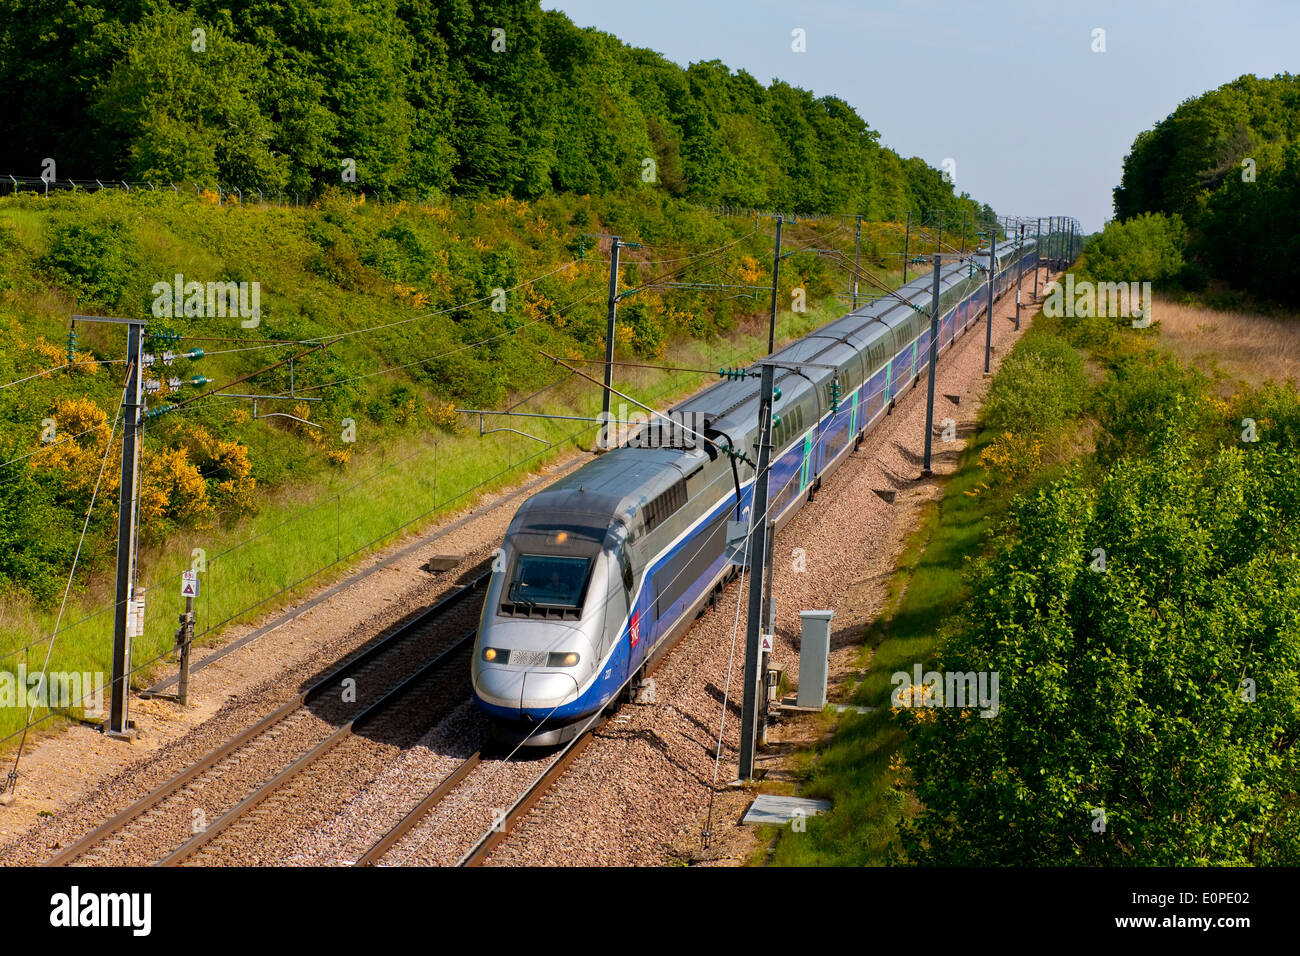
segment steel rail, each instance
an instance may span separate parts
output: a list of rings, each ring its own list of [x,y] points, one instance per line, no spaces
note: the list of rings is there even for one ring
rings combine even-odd
[[[594,739],[595,726],[585,731],[573,740],[538,779],[534,781],[508,811],[501,823],[488,830],[457,862],[457,867],[478,867],[483,865],[499,844],[505,840],[523,818],[537,805],[550,789],[568,770]]]
[[[373,866],[407,835],[414,827],[438,805],[481,763],[482,751],[477,751],[463,762],[457,769],[443,780],[436,789],[428,795],[355,862],[354,866]]]
[[[162,866],[176,866],[195,854],[236,822],[245,817],[287,782],[298,776],[354,733],[364,724],[380,716],[417,686],[444,668],[451,659],[473,641],[477,629],[471,629],[460,636],[455,642],[381,696],[315,746],[258,788],[237,805],[155,865]]]
[[[434,618],[455,608],[483,586],[491,573],[484,573],[458,590],[446,595],[410,621],[359,654],[344,662],[316,683],[299,693],[256,723],[207,754],[195,763],[94,829],[49,860],[47,866],[65,866],[180,790],[228,756],[262,735],[324,692],[336,689],[339,681],[411,637]]]

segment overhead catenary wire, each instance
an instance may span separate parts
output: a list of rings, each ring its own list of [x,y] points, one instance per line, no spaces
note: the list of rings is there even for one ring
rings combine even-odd
[[[631,260],[635,265],[662,265],[693,260],[715,255],[739,244],[758,234],[758,230],[756,226],[750,232],[731,242],[710,250],[673,259],[655,260]]]
[[[337,335],[303,339],[302,344],[320,341],[327,338],[333,342],[346,338],[417,322],[484,303],[497,298],[496,292],[481,297],[409,318],[336,334]],[[503,290],[507,294],[530,286],[544,279],[578,265],[581,260],[571,260],[548,272],[523,281]]]
[[[104,427],[102,424],[84,430],[75,434],[44,445],[33,451],[0,464],[1,469],[59,446]]]
[[[4,384],[0,384],[0,391],[48,375],[82,365],[109,365],[126,363],[126,359],[86,359],[75,363],[65,363]]]
[[[0,385],[0,390],[6,389],[53,373],[67,369],[72,367],[72,363],[64,363],[64,364],[30,375],[24,378],[19,379]]]
[[[297,386],[298,393],[334,387],[410,368],[489,344],[517,334],[524,330],[545,322],[549,319],[562,314],[599,294],[602,290],[593,290],[557,309],[548,310],[545,315],[519,326],[474,342],[468,343],[403,364],[379,369],[371,372],[319,384]]]
[[[676,372],[696,373],[708,375],[718,375],[718,369],[706,369],[653,364],[614,361],[610,364],[617,367],[650,369],[654,370]],[[603,359],[569,358],[568,361],[578,364],[594,364],[602,366],[606,364]]]
[[[322,342],[280,361],[230,381],[224,384],[189,397],[171,405],[159,408],[170,413],[207,397],[219,394],[227,389],[296,360],[324,349],[338,341],[337,338],[327,342]]]

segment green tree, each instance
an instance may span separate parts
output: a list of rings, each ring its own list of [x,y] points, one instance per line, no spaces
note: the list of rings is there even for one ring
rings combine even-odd
[[[1179,215],[1167,216],[1161,213],[1145,213],[1123,221],[1111,221],[1087,246],[1086,272],[1095,280],[1121,282],[1144,281],[1164,283],[1178,276],[1183,269],[1186,231]]]
[[[993,555],[979,566],[967,619],[943,648],[942,668],[999,673],[999,713],[987,719],[970,710],[900,711],[901,719],[917,728],[909,760],[924,809],[903,834],[908,859],[929,863],[1192,865],[1294,865],[1300,861],[1300,805],[1297,801],[1297,739],[1300,735],[1300,564],[1296,558],[1300,462],[1275,448],[1228,449],[1202,463],[1192,460],[1173,427],[1157,438],[1155,455],[1119,461],[1092,492],[1075,475],[1020,499]],[[1097,569],[1097,548],[1104,549],[1104,570]]]

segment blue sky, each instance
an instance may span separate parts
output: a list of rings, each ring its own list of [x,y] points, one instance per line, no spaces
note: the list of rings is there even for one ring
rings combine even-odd
[[[1300,71],[1300,4],[1283,0],[1095,0],[870,0],[787,2],[780,0],[541,0],[544,8],[563,10],[577,25],[598,27],[632,45],[651,48],[681,64],[716,58],[767,83],[776,77],[815,93],[841,96],[902,156],[918,155],[937,168],[946,157],[956,160],[957,188],[1011,215],[1073,214],[1090,233],[1112,216],[1111,189],[1119,182],[1123,158],[1137,133],[1168,115],[1180,102],[1249,72],[1261,76]],[[791,51],[793,29],[805,30],[807,53]],[[1093,30],[1105,29],[1106,52],[1093,53]]]

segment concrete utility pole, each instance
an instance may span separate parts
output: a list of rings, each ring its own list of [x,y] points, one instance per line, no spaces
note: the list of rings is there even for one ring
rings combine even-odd
[[[988,314],[986,326],[986,350],[984,370],[985,374],[989,374],[991,367],[991,338],[994,308],[995,288],[995,279],[997,270],[996,249],[996,234],[998,227],[996,222],[990,226],[990,255],[988,289]]]
[[[760,641],[765,565],[767,548],[769,467],[771,447],[774,366],[766,362],[761,369],[757,469],[751,508],[753,530],[749,544],[750,574],[739,763],[738,778],[742,781],[752,781],[756,747],[759,685]]]
[[[1020,289],[1023,276],[1024,255],[1023,250],[1024,228],[1023,224],[1019,224],[1017,242],[1017,284],[1015,298],[1016,311],[1015,316],[1015,327],[1018,332],[1020,328],[1021,293]]]
[[[1042,257],[1041,242],[1041,217],[1038,217],[1036,223],[1035,267],[1034,274],[1035,279],[1034,292],[1034,298],[1036,304],[1038,297],[1039,265]]]
[[[768,355],[772,354],[774,350],[779,272],[779,267],[781,259],[781,251],[783,216],[778,214],[776,218],[776,229],[771,296],[768,350]]]
[[[107,733],[112,737],[126,738],[130,737],[129,702],[129,687],[131,667],[131,618],[135,609],[134,576],[136,561],[136,525],[138,462],[138,435],[143,407],[143,383],[142,364],[144,320],[100,319],[78,316],[80,320],[120,322],[128,326],[127,379],[123,409],[123,444],[120,479],[112,676],[110,712]]]
[[[858,214],[857,219],[855,238],[855,247],[854,272],[851,278],[851,285],[850,289],[854,311],[858,306],[858,296],[860,264],[861,231],[862,221],[862,216]]]
[[[602,397],[602,421],[609,422],[610,401],[612,382],[616,318],[616,309],[618,293],[619,252],[621,244],[621,236],[611,236],[610,257],[609,290],[607,313],[607,331],[605,352],[604,385]]]
[[[926,423],[922,477],[929,477],[932,473],[932,441],[936,367],[940,329],[939,307],[940,303],[940,289],[941,253],[936,253],[933,258],[932,306],[931,314],[929,350],[929,374],[928,378]]]
[[[910,210],[907,213],[907,223],[905,233],[905,243],[903,255],[903,264],[902,281],[905,285],[907,281],[908,262],[910,243],[910,227],[911,215]]]
[[[764,569],[765,573],[764,604],[766,623],[763,633],[770,636],[775,635],[775,604],[772,592],[774,580],[775,554],[775,524],[769,521],[766,536],[767,551]],[[762,644],[758,670],[759,696],[758,730],[757,741],[759,746],[767,746],[767,723],[770,710],[767,691],[767,677],[771,661],[771,652]]]

